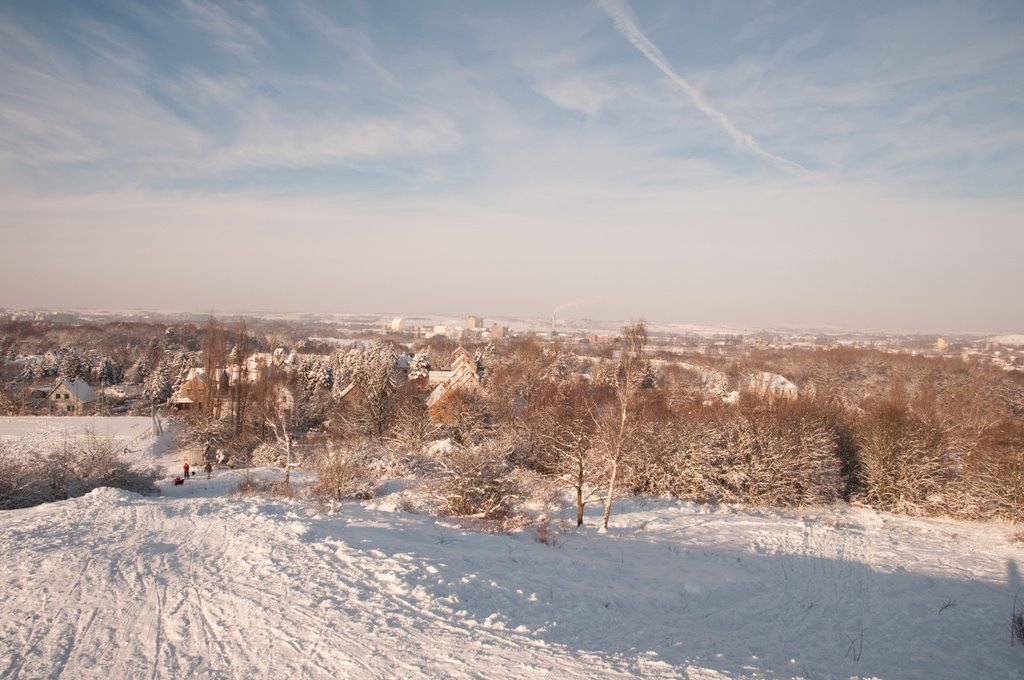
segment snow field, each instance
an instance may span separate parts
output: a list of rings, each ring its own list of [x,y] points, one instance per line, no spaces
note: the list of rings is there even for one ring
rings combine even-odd
[[[0,441],[16,442],[23,444],[58,442],[66,437],[72,440],[84,439],[91,435],[116,441],[119,447],[127,447],[131,454],[142,461],[150,457],[166,453],[173,445],[173,423],[164,422],[164,434],[158,438],[153,434],[153,422],[150,417],[122,416],[113,417],[103,416],[0,416]]]
[[[907,519],[849,507],[791,513],[655,501],[622,501],[608,534],[597,534],[595,517],[581,530],[560,535],[553,546],[537,543],[529,529],[512,536],[464,532],[451,522],[346,503],[337,515],[320,515],[309,502],[224,495],[241,473],[218,470],[209,483],[201,475],[155,499],[104,488],[78,499],[0,515],[0,677],[310,677],[408,678],[560,677],[1020,678],[1024,669],[1024,649],[1010,647],[1007,625],[1022,552],[1007,525]],[[260,471],[265,480],[280,471]]]

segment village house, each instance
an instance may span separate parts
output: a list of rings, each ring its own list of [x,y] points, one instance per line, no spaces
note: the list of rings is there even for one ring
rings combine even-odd
[[[227,396],[229,387],[229,372],[222,369],[215,369],[215,383],[211,385],[204,368],[191,368],[177,391],[171,398],[170,403],[174,408],[181,409],[201,408],[207,401],[210,395],[211,387],[215,390],[215,394],[219,394],[222,398]]]
[[[437,411],[445,401],[461,391],[475,391],[480,389],[480,380],[476,363],[464,348],[459,347],[452,354],[449,371],[431,371],[431,380],[441,378],[441,374],[447,374],[436,386],[427,399],[426,404],[432,413]]]
[[[798,395],[798,387],[782,375],[766,372],[756,372],[749,378],[747,385],[747,391],[771,399],[779,398],[793,401]]]
[[[77,379],[72,381],[62,380],[48,393],[46,398],[49,404],[50,412],[57,415],[82,415],[90,404],[96,401],[96,396],[93,390],[84,380]]]

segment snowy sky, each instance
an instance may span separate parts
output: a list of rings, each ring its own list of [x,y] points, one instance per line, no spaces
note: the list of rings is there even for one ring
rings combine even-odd
[[[1024,330],[1024,3],[1007,2],[625,2],[621,0],[546,2],[167,2],[26,0],[0,3],[0,306],[228,310],[359,311],[544,316],[570,302],[576,316],[702,323],[799,324],[906,330]]]

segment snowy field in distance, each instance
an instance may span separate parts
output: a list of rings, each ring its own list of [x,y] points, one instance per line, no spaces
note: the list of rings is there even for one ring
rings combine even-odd
[[[992,340],[1002,345],[1015,346],[1024,346],[1024,334],[1018,334],[1014,335],[1005,335],[993,337]]]
[[[553,545],[538,543],[530,530],[511,535],[470,533],[447,520],[389,511],[390,499],[344,504],[338,514],[323,514],[310,502],[234,496],[242,472],[218,470],[208,483],[202,473],[181,487],[164,486],[164,497],[144,497],[110,489],[36,508],[0,513],[0,677],[149,678],[335,678],[591,678],[628,676],[706,678],[1022,678],[1024,647],[1010,647],[1008,623],[1024,548],[1009,525],[913,519],[847,507],[785,512],[651,500],[622,501],[607,535],[595,532],[596,516],[580,531],[559,536]],[[178,457],[170,452],[165,458],[170,475]],[[280,470],[261,470],[259,477],[279,476]]]
[[[131,416],[22,416],[8,417],[0,416],[0,441],[54,441],[64,439],[84,439],[92,435],[117,442],[119,448],[126,447],[132,453],[144,458],[165,453],[173,444],[173,434],[167,427],[166,420],[164,434],[159,438],[154,437],[152,418]]]

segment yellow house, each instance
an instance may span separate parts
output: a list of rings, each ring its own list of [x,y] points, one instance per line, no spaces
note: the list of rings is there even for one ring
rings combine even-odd
[[[171,398],[171,403],[175,408],[184,409],[195,407],[199,408],[207,401],[211,388],[204,369],[200,368],[191,368],[178,390]],[[222,369],[216,369],[215,374],[216,384],[213,386],[222,399],[228,395],[229,380],[228,372]]]

